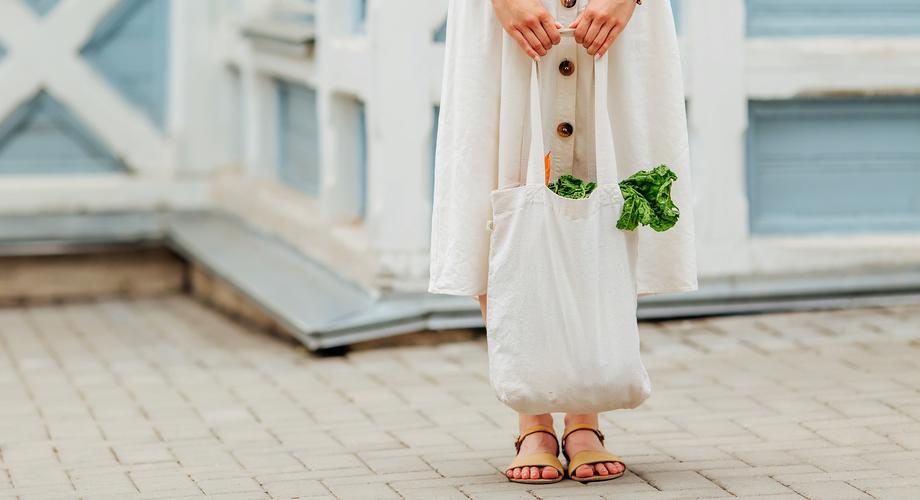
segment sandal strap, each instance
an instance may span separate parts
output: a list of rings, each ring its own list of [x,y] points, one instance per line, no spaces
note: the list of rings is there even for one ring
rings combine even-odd
[[[539,452],[524,456],[517,456],[505,469],[506,471],[514,468],[531,467],[545,467],[547,466],[555,468],[559,472],[560,476],[564,476],[565,470],[558,458],[550,453],[544,452]]]
[[[597,428],[589,424],[583,423],[576,423],[578,424],[573,424],[566,427],[563,433],[562,440],[562,446],[564,450],[565,441],[569,434],[575,431],[584,429],[593,431],[597,436],[603,446],[605,437],[603,433]]]
[[[521,444],[528,435],[538,432],[544,432],[552,435],[555,440],[557,437],[553,427],[548,425],[536,424],[523,430],[517,438],[514,444],[516,452],[519,452]],[[556,456],[558,456],[559,450],[560,448],[557,441],[557,449]]]
[[[584,450],[575,454],[568,462],[567,470],[570,477],[574,477],[575,470],[580,466],[605,462],[617,462],[625,465],[622,458],[612,453],[604,451],[588,450]]]

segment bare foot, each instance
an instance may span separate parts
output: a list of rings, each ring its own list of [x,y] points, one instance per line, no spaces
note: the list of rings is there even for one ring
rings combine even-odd
[[[586,429],[580,429],[570,433],[565,441],[565,450],[568,457],[574,457],[576,453],[586,450],[599,451],[606,451],[598,437],[593,431]],[[586,464],[578,467],[574,472],[574,476],[580,478],[585,478],[597,475],[603,476],[619,474],[625,470],[625,465],[620,462],[599,462],[592,464]]]
[[[521,444],[519,455],[523,454],[527,455],[539,452],[547,452],[551,454],[558,454],[558,444],[555,438],[547,433],[543,432],[535,432],[525,437]],[[539,467],[538,465],[531,467],[520,467],[506,470],[506,474],[509,478],[520,479],[555,479],[559,477],[559,471],[550,466]]]

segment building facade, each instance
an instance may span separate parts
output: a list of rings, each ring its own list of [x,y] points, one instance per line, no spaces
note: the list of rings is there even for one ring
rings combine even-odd
[[[422,291],[427,283],[433,165],[448,0],[11,0],[0,3],[0,212],[5,213],[91,212],[212,209],[230,213],[279,238],[352,280],[371,288]],[[914,0],[891,0],[867,9],[863,0],[674,0],[673,6],[682,46],[690,125],[701,280],[813,273],[846,273],[879,267],[920,265],[920,5]]]

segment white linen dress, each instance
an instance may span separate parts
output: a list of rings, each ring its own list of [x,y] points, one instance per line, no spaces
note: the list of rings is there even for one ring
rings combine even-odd
[[[499,24],[490,0],[451,0],[449,4],[444,76],[436,152],[431,240],[429,293],[476,296],[486,294],[490,237],[487,223],[491,216],[490,192],[498,187],[523,183],[529,145],[527,106],[531,61]],[[678,176],[671,195],[681,212],[677,225],[661,234],[643,226],[638,230],[637,287],[638,295],[696,290],[698,285],[685,101],[676,33],[669,1],[647,0],[637,7],[631,22],[610,49],[609,106],[621,180],[639,171],[666,163]],[[588,180],[595,180],[593,125],[593,58],[571,37],[566,37],[540,60],[544,139],[552,157],[550,172],[551,181],[566,173]],[[545,7],[566,28],[588,4],[589,0],[576,0],[570,8],[567,0],[543,0]]]

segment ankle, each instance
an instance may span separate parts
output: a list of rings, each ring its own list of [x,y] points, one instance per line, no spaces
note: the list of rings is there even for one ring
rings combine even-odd
[[[575,414],[569,413],[564,416],[564,424],[567,426],[578,424],[586,424],[596,428],[599,427],[598,414],[594,413],[587,413]]]
[[[519,414],[519,426],[521,430],[534,425],[544,425],[552,427],[554,425],[554,421],[552,415],[547,413],[548,414],[531,415]]]

